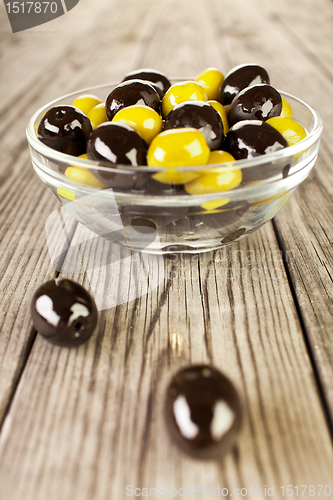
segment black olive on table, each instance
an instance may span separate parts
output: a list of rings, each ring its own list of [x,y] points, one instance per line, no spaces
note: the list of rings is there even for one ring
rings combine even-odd
[[[208,459],[221,457],[233,446],[241,426],[242,416],[241,403],[237,392],[233,384],[226,376],[216,369],[207,365],[195,365],[180,370],[173,378],[168,388],[165,403],[165,411],[166,421],[171,434],[182,450],[196,458]]]
[[[71,347],[75,347],[83,343],[90,338],[94,331],[97,324],[98,314],[95,302],[93,298],[87,290],[79,284],[69,279],[55,279],[47,282],[40,286],[35,293],[32,300],[30,309],[33,322],[35,329],[45,338],[50,342],[57,345]]]

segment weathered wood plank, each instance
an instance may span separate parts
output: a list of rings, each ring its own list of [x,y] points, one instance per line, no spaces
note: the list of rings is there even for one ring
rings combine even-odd
[[[309,359],[277,244],[271,226],[267,225],[259,232],[229,249],[199,256],[171,256],[164,261],[166,278],[157,290],[102,312],[98,330],[88,344],[76,350],[55,348],[38,336],[35,342],[5,424],[0,447],[0,482],[4,498],[29,500],[52,499],[125,498],[126,485],[138,487],[165,485],[178,488],[187,485],[202,484],[206,487],[257,488],[263,491],[265,484],[328,484],[332,463],[328,435]],[[244,427],[236,449],[221,463],[193,461],[179,451],[166,432],[163,415],[163,405],[166,386],[172,374],[185,364],[210,361],[230,376],[240,391],[246,407]],[[110,252],[110,243],[96,240],[94,250],[91,241],[82,245],[81,254],[88,256],[88,268],[94,268],[97,285],[117,301],[118,289],[127,290],[137,273],[138,260],[108,269],[99,267],[98,255]],[[90,288],[86,273],[74,276]],[[158,257],[147,257],[151,265],[159,266]]]
[[[330,479],[332,460],[325,420],[306,346],[272,226],[268,224],[256,234],[227,250],[204,255],[165,260],[165,279],[159,288],[101,313],[98,330],[89,343],[77,350],[57,349],[38,336],[34,343],[0,435],[0,495],[9,500],[97,499],[125,498],[126,484],[152,487],[161,484],[179,487],[198,483],[208,487],[257,487],[262,491],[265,484],[326,484]],[[238,1],[223,11],[217,1],[215,10],[207,8],[207,2],[183,0],[155,7],[147,0],[146,5],[151,17],[134,12],[143,4],[129,3],[133,25],[119,26],[120,38],[108,32],[107,39],[120,48],[112,61],[118,78],[133,67],[154,66],[170,74],[193,75],[209,64],[223,67],[249,61],[252,49],[262,64],[270,67],[270,48],[281,45],[284,55],[295,56],[289,40],[285,40],[269,19],[266,35],[257,37],[256,24],[250,34],[245,19],[256,10]],[[164,391],[172,373],[186,363],[212,362],[230,375],[243,396],[247,409],[243,433],[236,449],[221,463],[196,462],[182,455],[169,439],[163,421]],[[108,22],[100,17],[97,31],[92,20],[88,41],[70,46],[68,61],[54,77],[56,81],[37,98],[40,103],[63,92],[69,81],[73,88],[101,82],[111,69],[105,63],[110,46],[104,45],[88,67],[84,63],[90,54],[96,55],[90,43]],[[136,293],[135,280],[140,268],[138,261],[113,267],[111,276],[100,264],[100,259],[106,259],[111,250],[101,241],[95,249],[91,241],[86,244],[89,269],[93,269],[88,284],[88,274],[73,276],[88,288],[97,283],[110,299],[117,302],[121,294]],[[281,61],[273,70],[274,80],[296,95],[302,79],[300,69],[288,75]],[[13,245],[20,241],[15,231],[16,216],[26,220],[8,195]],[[26,233],[22,250],[16,254],[13,247],[12,267],[24,257],[31,242]],[[17,275],[12,285],[13,306],[23,297]],[[12,192],[20,186],[16,175],[5,180],[6,191]],[[302,75],[313,67],[306,57],[298,54],[304,66]],[[48,263],[40,267],[32,261],[31,267],[37,275]],[[13,148],[15,131],[12,127],[8,144]],[[222,19],[230,31],[220,33]],[[128,17],[123,1],[118,10]],[[20,335],[26,335],[26,327],[19,326]],[[63,262],[67,272],[74,263]],[[295,91],[288,84],[294,76]],[[42,198],[41,209],[50,205]],[[73,236],[80,241],[80,229]],[[10,359],[3,358],[11,371]],[[34,283],[24,274],[24,282]],[[19,162],[15,163],[15,172],[19,172]],[[285,67],[292,69],[291,58]],[[325,184],[321,173],[320,188]],[[324,89],[330,88],[324,78]],[[238,46],[240,34],[244,40]]]
[[[333,62],[333,34],[331,28],[333,21],[333,12],[331,0],[319,0],[315,2],[311,0],[296,0],[291,3],[286,0],[279,0],[276,2],[263,2],[260,0],[255,0],[255,4],[258,10],[263,11],[265,16],[273,22],[277,29],[280,26],[281,31],[299,51],[303,52],[307,60],[312,62],[313,66],[317,68],[316,74],[319,80],[323,74],[333,82],[333,74],[332,70]]]
[[[272,85],[297,96],[314,106],[323,118],[324,126],[319,159],[309,180],[304,183],[288,203],[288,209],[276,215],[276,226],[283,249],[290,257],[287,264],[311,349],[312,355],[317,362],[320,379],[327,397],[326,401],[330,408],[330,416],[333,416],[332,380],[333,374],[333,343],[330,338],[333,310],[332,298],[333,294],[332,277],[333,273],[331,252],[332,244],[332,219],[333,155],[332,151],[333,131],[333,108],[327,105],[327,97],[333,93],[333,80],[326,72],[320,71],[318,63],[313,57],[309,57],[309,50],[317,54],[321,61],[326,47],[332,45],[333,37],[332,32],[326,37],[321,38],[324,52],[317,49],[318,37],[305,37],[304,33],[312,26],[301,17],[297,20],[295,29],[304,39],[304,43],[294,44],[292,36],[286,36],[285,30],[281,29],[281,19],[290,26],[286,2],[282,0],[269,5],[259,1],[248,2],[244,0],[236,0],[233,9],[221,9],[221,3],[216,1],[212,4],[215,8],[215,39],[225,40],[225,47],[232,62],[231,66],[252,60],[255,53],[255,61],[269,69]],[[317,15],[330,20],[333,14],[333,5],[322,0],[323,8]],[[305,14],[308,16],[320,6],[313,5],[313,9]],[[270,13],[279,12],[278,18]],[[293,13],[296,7],[297,2],[291,8]]]
[[[106,4],[99,4],[93,3],[92,10],[97,10],[98,16],[93,15],[88,26],[78,23],[70,24],[62,35],[64,41],[59,45],[59,33],[48,33],[52,45],[58,44],[61,50],[57,49],[53,59],[49,58],[48,45],[39,46],[39,50],[35,51],[36,37],[32,36],[27,45],[31,54],[38,52],[38,58],[27,61],[27,65],[31,64],[35,68],[32,72],[33,78],[27,81],[23,91],[22,86],[22,76],[19,72],[20,64],[12,76],[11,86],[6,80],[4,87],[12,89],[9,97],[3,101],[5,105],[2,111],[2,120],[0,124],[0,135],[3,150],[9,154],[0,165],[0,183],[2,176],[6,176],[15,161],[17,153],[26,147],[26,141],[24,131],[29,119],[38,108],[50,101],[70,92],[83,88],[100,84],[119,80],[131,69],[136,58],[137,46],[145,45],[145,41],[154,25],[154,18],[161,9],[159,4],[153,4],[147,0],[142,0],[135,17],[128,18],[128,10],[132,4],[127,0],[121,9],[111,6],[112,16],[112,29],[110,29],[109,13]],[[99,38],[103,32],[103,48],[95,45],[91,41]],[[12,59],[21,61],[20,48],[18,44],[16,56],[12,55]],[[20,38],[25,41],[24,34],[14,34]]]
[[[135,51],[136,40],[132,37],[140,36],[140,29],[133,31],[132,27],[136,20],[143,25],[146,17],[151,9],[150,1],[141,0],[142,8],[135,19],[128,16],[126,23],[124,15],[129,9],[131,4],[128,0],[124,1],[123,8],[119,9],[117,0],[110,0],[106,3],[92,0],[86,0],[76,6],[75,9],[49,23],[12,35],[6,13],[3,14],[4,24],[8,25],[9,30],[2,34],[2,50],[0,54],[0,65],[3,69],[0,85],[1,95],[1,108],[7,109],[18,105],[18,98],[28,103],[27,92],[32,87],[40,92],[42,86],[49,86],[53,82],[59,85],[59,78],[64,71],[85,75],[86,80],[81,83],[83,87],[104,82],[95,68],[99,63],[101,71],[105,71],[107,83],[113,77],[120,77],[121,73],[117,75],[117,57],[112,48],[116,45],[120,47],[131,44]],[[78,89],[76,81],[70,79],[62,85],[63,94]],[[50,99],[63,95],[56,88],[54,94],[50,93]],[[100,58],[103,54],[109,54],[108,64]],[[100,41],[99,45],[91,42],[96,39]],[[45,102],[41,94],[41,105]],[[46,79],[40,82],[42,76]],[[6,10],[2,4],[1,9]]]
[[[333,4],[324,0],[318,4],[294,2],[286,9],[286,2],[283,0],[277,3],[265,4],[264,9],[268,7],[274,17],[274,22],[279,23],[288,37],[295,40],[299,51],[304,53],[306,58],[312,62],[312,69],[301,88],[307,101],[318,95],[315,87],[321,87],[324,74],[327,81],[332,83],[329,91],[329,83],[325,84],[326,88],[319,101],[312,104],[318,109],[324,120],[324,130],[319,158],[311,178],[301,186],[296,196],[297,204],[291,203],[289,212],[284,211],[276,217],[275,222],[282,248],[289,257],[286,263],[292,279],[294,289],[308,336],[312,352],[320,378],[324,385],[326,400],[333,421],[333,346],[331,338],[333,310],[333,262],[332,258],[333,210],[333,170],[332,165],[333,113],[331,107],[327,105],[327,98],[333,91],[332,57],[333,33],[329,27],[333,18]]]
[[[103,61],[108,54],[102,51],[95,56],[96,47],[92,46],[90,37],[84,37],[79,47],[76,42],[82,28],[79,24],[66,31],[69,35],[69,47],[65,42],[61,45],[61,52],[57,55],[56,66],[47,55],[49,50],[47,44],[39,48],[39,62],[46,58],[49,62],[46,70],[41,63],[39,73],[34,73],[34,86],[29,80],[23,93],[20,89],[20,83],[14,73],[13,87],[18,93],[4,115],[0,131],[3,149],[0,171],[1,233],[1,273],[3,298],[1,303],[0,372],[0,420],[1,422],[23,367],[35,334],[32,330],[28,308],[34,289],[49,277],[52,270],[47,252],[44,228],[45,218],[60,205],[48,189],[43,186],[34,173],[30,161],[25,135],[25,127],[28,120],[39,106],[62,94],[81,87],[114,78],[119,78],[131,69],[131,60],[136,57],[135,46],[145,42],[145,37],[149,35],[153,19],[158,13],[160,8],[148,1],[141,4],[145,7],[144,13],[138,6],[137,16],[128,21],[126,10],[115,9],[114,19],[115,25],[113,31],[108,30],[109,20],[105,13],[106,6],[97,9],[98,15],[92,16],[89,26],[83,25],[94,40],[100,34],[100,30],[105,31],[105,39],[112,46],[120,38],[118,53],[114,53],[112,71]],[[82,62],[83,71],[78,71],[74,63],[76,58]],[[22,61],[20,53],[20,44],[17,45],[16,59]],[[34,51],[35,38],[32,37],[29,50]],[[127,36],[123,29],[124,25],[127,29]]]
[[[44,218],[56,207],[55,199],[48,189],[41,184],[36,186],[36,179],[32,169],[26,173],[24,186],[20,173],[16,179],[13,174],[3,185],[3,195],[0,202],[1,210],[1,268],[0,272],[1,294],[1,309],[0,324],[1,328],[0,343],[0,419],[1,422],[23,367],[35,334],[32,330],[29,307],[30,301],[35,288],[48,279],[52,271],[45,243]],[[17,161],[17,166],[22,167],[27,160],[26,155]]]
[[[297,203],[291,203],[288,212],[284,211],[276,217],[275,222],[282,248],[288,257],[286,264],[290,273],[295,293],[310,344],[316,367],[324,387],[325,399],[330,411],[330,417],[333,422],[333,348],[331,335],[332,331],[333,305],[333,286],[332,231],[328,229],[333,227],[333,214],[330,208],[332,200],[322,188],[322,185],[313,178],[299,188],[297,195]],[[320,160],[316,166],[320,169]],[[307,202],[311,198],[311,205]],[[326,205],[328,210],[323,209]]]

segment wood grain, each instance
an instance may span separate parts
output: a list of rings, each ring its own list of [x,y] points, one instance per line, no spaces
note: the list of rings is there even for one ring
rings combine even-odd
[[[311,355],[317,361],[316,365],[325,396],[325,403],[329,408],[331,423],[333,420],[333,396],[332,391],[333,365],[333,343],[330,337],[333,313],[332,255],[333,155],[331,146],[333,139],[333,114],[332,107],[327,105],[327,97],[333,94],[333,80],[328,71],[320,71],[327,49],[333,45],[333,35],[331,31],[321,38],[323,51],[318,50],[318,36],[304,36],[313,27],[311,14],[315,19],[333,18],[333,5],[324,0],[304,13],[298,1],[288,10],[285,1],[267,4],[259,1],[248,2],[244,0],[235,0],[234,9],[221,9],[219,2],[214,1],[209,12],[214,12],[215,28],[215,39],[219,36],[219,29],[233,65],[249,61],[249,54],[256,54],[256,62],[269,69],[272,85],[298,96],[314,106],[324,120],[324,127],[319,158],[310,179],[303,184],[288,203],[288,208],[280,212],[275,218],[275,226],[281,247],[285,254],[285,261],[291,281],[291,285],[297,301]],[[297,19],[292,31],[289,13],[293,19],[297,10],[302,11],[309,21],[305,23],[302,16]],[[295,36],[300,36],[305,43],[295,43]],[[272,65],[272,56],[275,52],[279,54]],[[317,8],[321,12],[314,13]]]
[[[101,312],[98,331],[87,345],[71,350],[53,347],[37,336],[5,424],[0,449],[1,455],[0,480],[5,498],[43,499],[76,499],[125,497],[126,485],[133,485],[140,488],[167,485],[179,488],[186,484],[198,484],[198,477],[208,489],[220,484],[231,489],[238,487],[263,489],[265,484],[325,484],[330,480],[331,457],[327,431],[301,329],[277,245],[272,246],[274,231],[267,224],[262,230],[232,248],[210,254],[178,257],[174,255],[164,259],[165,278],[157,289],[134,299]],[[174,446],[165,429],[163,413],[164,393],[171,376],[182,366],[198,362],[212,363],[227,373],[241,393],[246,411],[243,431],[237,447],[223,462],[203,462],[190,460]],[[119,290],[133,287],[140,261],[136,257],[122,265],[95,267],[95,277],[100,287],[117,302]],[[101,239],[92,250],[90,241],[82,245],[81,254],[88,256],[87,267],[99,266],[98,255],[115,250]],[[160,266],[159,257],[150,256],[146,261],[153,269]],[[74,277],[90,288],[86,272]]]
[[[25,34],[16,34],[11,36],[17,37],[15,57],[12,53],[10,68],[15,85],[10,86],[4,78],[4,85],[12,94],[2,110],[3,121],[1,121],[0,130],[3,152],[0,171],[1,235],[1,263],[0,276],[2,280],[1,324],[2,332],[0,343],[0,419],[1,422],[29,352],[35,333],[31,328],[29,305],[34,290],[49,277],[53,271],[48,256],[44,228],[46,218],[59,207],[59,203],[47,188],[40,183],[32,169],[25,136],[25,127],[32,114],[42,105],[58,96],[89,84],[100,83],[110,72],[109,66],[103,65],[104,52],[96,52],[96,47],[92,45],[90,40],[98,38],[101,29],[107,33],[106,40],[111,45],[122,35],[123,39],[121,51],[114,58],[113,79],[118,71],[118,79],[130,69],[134,45],[148,34],[152,24],[152,18],[160,12],[151,2],[141,4],[145,7],[144,13],[139,9],[136,19],[132,18],[128,21],[126,11],[121,9],[115,9],[114,26],[111,35],[107,29],[109,25],[109,19],[104,13],[106,9],[105,4],[94,8],[97,12],[91,17],[89,25],[76,25],[76,33],[66,25],[64,33],[69,35],[69,48],[64,44],[60,44],[61,50],[55,51],[55,60],[48,58],[48,46],[39,47],[38,55],[33,55],[36,38],[33,34],[29,44]],[[21,48],[20,40],[25,40],[27,52],[36,59],[27,62],[33,63],[32,80],[28,79],[24,93],[20,88],[22,82],[18,80]],[[66,56],[73,50],[73,58],[84,62],[83,56],[90,62],[86,78]],[[134,35],[127,38],[121,27],[126,25],[129,35],[133,30],[141,16],[143,21],[138,27]],[[76,40],[82,29],[86,29],[88,37],[84,38],[80,46],[76,45]],[[58,33],[48,35],[55,41]],[[2,64],[9,62],[4,53]],[[26,57],[23,51],[22,58]]]
[[[328,484],[331,478],[332,458],[322,392],[328,401],[331,389],[330,294],[332,217],[329,211],[332,189],[332,127],[326,126],[317,170],[280,213],[274,225],[268,223],[258,232],[230,248],[203,255],[158,257],[133,254],[98,239],[84,239],[85,230],[68,220],[73,245],[78,244],[78,254],[68,253],[62,265],[62,276],[71,276],[96,294],[103,305],[97,330],[88,344],[72,350],[53,347],[32,330],[27,308],[33,291],[52,271],[45,243],[44,221],[59,204],[33,174],[25,145],[24,126],[33,112],[42,104],[72,90],[121,78],[126,72],[139,67],[156,67],[169,75],[192,76],[211,64],[225,71],[239,63],[255,60],[269,69],[273,85],[300,96],[318,108],[326,124],[332,124],[332,115],[325,98],[332,90],[328,64],[318,52],[320,38],[297,45],[294,37],[305,38],[308,19],[296,19],[296,4],[292,6],[281,0],[263,7],[259,0],[227,2],[209,0],[96,2],[84,0],[67,15],[42,29],[43,38],[38,30],[4,38],[9,49],[1,55],[10,70],[0,82],[7,99],[0,128],[5,152],[1,166],[1,274],[3,294],[0,345],[0,419],[4,418],[0,436],[0,497],[9,500],[72,500],[125,498],[128,483],[140,488],[167,485],[172,488],[201,484],[206,487],[259,488],[263,498],[264,485],[276,485],[275,498],[281,498],[281,484]],[[243,398],[245,413],[243,432],[236,447],[220,462],[193,461],[181,453],[167,434],[163,416],[164,393],[171,376],[183,365],[199,362],[212,363],[230,376]],[[324,22],[331,17],[332,5],[325,0],[319,0],[327,15],[317,14]],[[20,67],[25,57],[31,69],[24,82]],[[53,241],[60,241],[59,229],[54,231]],[[73,275],[69,271],[82,268],[81,272]],[[80,23],[72,23],[75,12]],[[39,39],[50,41],[41,47]]]

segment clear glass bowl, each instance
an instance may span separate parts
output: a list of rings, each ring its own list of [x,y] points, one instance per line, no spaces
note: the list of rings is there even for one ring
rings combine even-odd
[[[173,186],[155,181],[151,176],[165,169],[140,166],[117,165],[113,166],[70,156],[52,149],[42,143],[36,135],[39,122],[47,110],[56,105],[72,103],[77,96],[88,93],[98,95],[103,101],[117,84],[108,84],[82,90],[62,97],[44,106],[33,115],[27,126],[27,136],[33,166],[38,176],[54,193],[75,219],[99,236],[134,250],[152,253],[176,253],[187,252],[194,253],[217,249],[243,238],[257,229],[274,217],[295,191],[298,185],[308,177],[316,161],[322,129],[322,120],[313,108],[301,100],[283,92],[280,93],[291,105],[293,116],[307,131],[307,137],[299,143],[284,149],[248,160],[240,160],[230,163],[197,167],[178,167],[180,171],[201,172],[215,167],[220,173],[236,167],[242,170],[242,182],[234,189],[217,193],[198,195],[188,195],[182,186]],[[88,170],[98,179],[103,179],[104,188],[96,187],[71,180],[65,174],[67,168],[72,166]],[[223,200],[220,205],[216,200]]]

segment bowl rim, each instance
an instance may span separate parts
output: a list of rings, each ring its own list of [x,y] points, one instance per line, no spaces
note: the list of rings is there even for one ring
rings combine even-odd
[[[51,101],[37,110],[30,119],[26,128],[26,134],[29,145],[33,148],[40,154],[52,160],[65,163],[72,164],[75,162],[76,167],[109,171],[114,168],[118,173],[141,172],[164,172],[169,167],[158,167],[123,165],[119,164],[113,167],[106,163],[72,156],[58,151],[42,143],[38,138],[35,129],[35,125],[37,118],[60,101],[107,88],[116,87],[120,82],[103,84],[90,87],[66,94]],[[304,101],[288,93],[278,90],[282,97],[296,101],[307,109],[312,115],[314,122],[312,130],[302,141],[286,148],[250,159],[244,159],[210,165],[184,166],[177,167],[177,171],[181,172],[202,170],[209,169],[218,169],[229,170],[233,168],[247,169],[267,163],[267,161],[272,162],[286,158],[297,154],[308,149],[320,138],[323,127],[323,123],[321,117],[315,109]],[[188,81],[188,78],[180,77],[173,77],[170,81]]]

